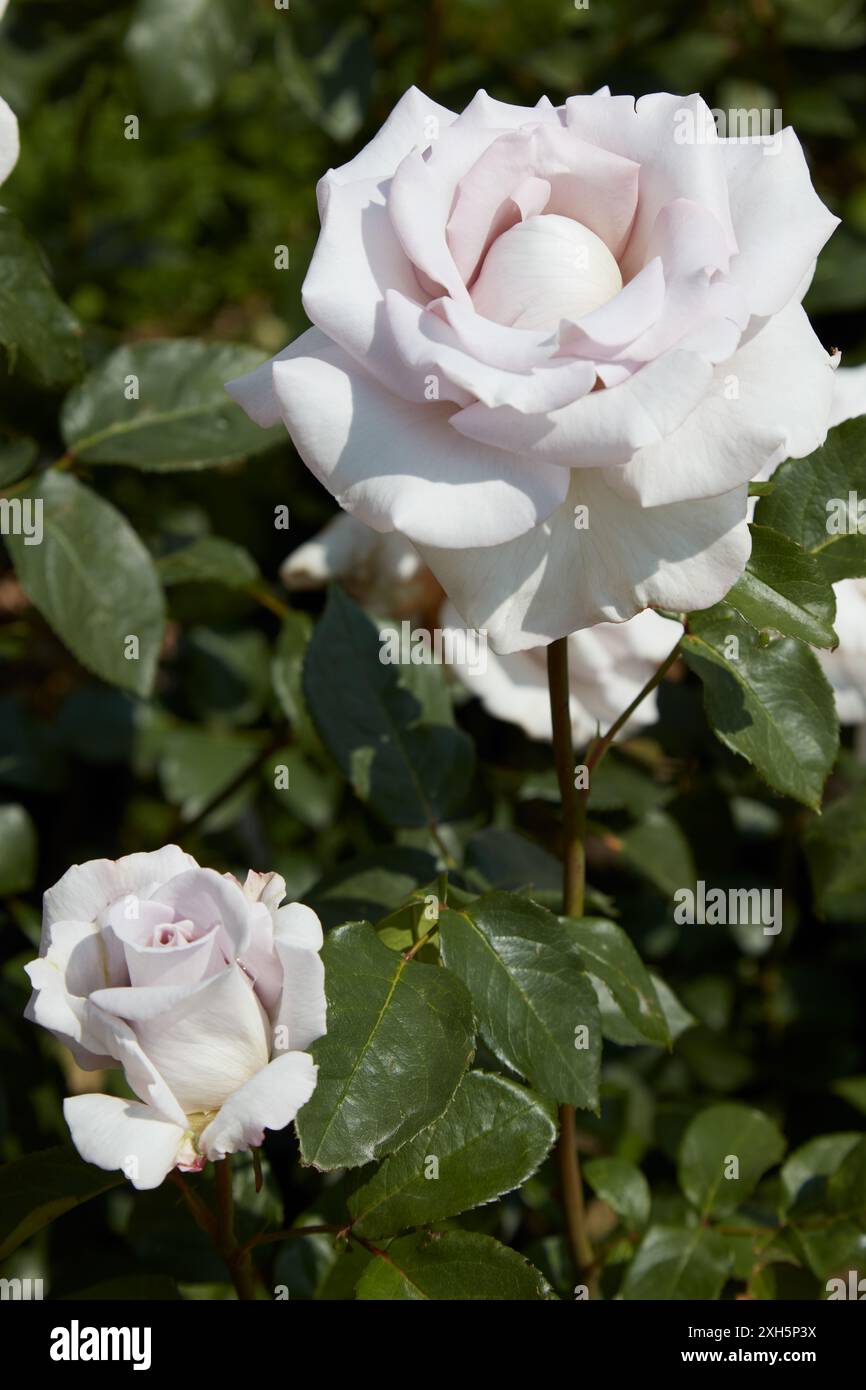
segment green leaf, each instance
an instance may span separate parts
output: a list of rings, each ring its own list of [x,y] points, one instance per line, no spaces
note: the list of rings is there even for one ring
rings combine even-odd
[[[685,1007],[665,980],[654,972],[650,972],[650,977],[653,984],[671,1036],[671,1040],[675,1041],[695,1024],[695,1020],[693,1016]]]
[[[161,117],[205,110],[214,101],[226,77],[244,58],[248,30],[244,0],[139,0],[124,45],[134,68],[148,107]]]
[[[4,1165],[0,1170],[0,1258],[4,1259],[24,1241],[64,1213],[124,1181],[122,1174],[102,1170],[83,1162],[69,1144],[34,1153]]]
[[[866,832],[866,784],[852,790],[828,805],[820,819],[815,819],[805,829],[803,841],[813,887],[816,909],[820,916],[832,920],[859,920],[866,909],[866,856],[862,853]]]
[[[667,1046],[671,1043],[670,1031],[652,980],[647,969],[624,930],[612,922],[596,918],[571,919],[561,918],[562,925],[579,953],[585,969],[597,977],[607,986],[628,1020],[646,1040]]]
[[[607,1202],[626,1223],[639,1229],[644,1227],[649,1219],[651,1200],[649,1185],[644,1175],[636,1165],[623,1158],[615,1157],[591,1159],[584,1166],[585,1176],[599,1198]]]
[[[0,806],[0,895],[8,895],[26,892],[32,887],[36,868],[37,843],[36,831],[30,816],[24,807],[18,804],[11,803]]]
[[[684,832],[673,817],[660,808],[653,808],[635,825],[627,829],[621,838],[623,859],[634,867],[666,896],[672,896],[682,884],[694,881],[696,876],[692,851]]]
[[[158,757],[158,771],[165,798],[179,808],[185,821],[194,818],[213,800],[217,798],[248,769],[252,768],[262,750],[262,737],[254,733],[231,733],[191,725],[169,728],[162,736]],[[235,820],[243,803],[252,790],[250,783],[239,785],[237,794],[224,800],[204,822],[210,831],[221,829]]]
[[[866,518],[860,533],[856,506],[848,512],[849,494],[854,493],[866,501],[866,418],[858,417],[831,430],[824,445],[807,458],[786,462],[774,474],[772,495],[761,500],[756,511],[756,522],[789,536],[820,564],[827,579],[833,583],[843,578],[866,576]],[[843,516],[842,528],[836,526],[838,512]]]
[[[681,1140],[678,1158],[678,1180],[682,1191],[703,1216],[722,1216],[730,1214],[751,1194],[766,1171],[781,1161],[786,1146],[784,1137],[771,1119],[760,1111],[738,1103],[728,1103],[710,1107],[700,1112],[690,1123]],[[738,1175],[728,1177],[728,1170]]]
[[[158,558],[156,564],[159,577],[165,586],[186,583],[217,583],[233,589],[242,589],[256,582],[260,576],[258,567],[252,556],[242,547],[228,540],[214,536],[203,536],[180,548]]]
[[[490,826],[474,834],[467,844],[463,874],[484,890],[492,888],[514,891],[526,888],[561,893],[562,868],[560,862],[548,851],[516,832]]]
[[[548,1300],[555,1297],[543,1276],[517,1252],[488,1236],[460,1230],[437,1234],[419,1234],[407,1236],[392,1242],[386,1252],[370,1262],[357,1285],[356,1296],[358,1300],[397,1301],[441,1300],[446,1301],[495,1300],[528,1301]]]
[[[866,1213],[866,1138],[861,1137],[860,1142],[847,1153],[838,1168],[829,1175],[827,1183],[827,1199],[831,1210],[835,1213],[848,1213],[860,1215]]]
[[[864,1176],[866,1149],[862,1134],[850,1132],[818,1136],[800,1147],[788,1159],[781,1169],[782,1208],[795,1247],[817,1277],[823,1281],[848,1269],[861,1267],[863,1255],[863,1232],[866,1225],[866,1182]]]
[[[266,432],[253,423],[223,389],[225,381],[254,369],[261,362],[261,354],[246,346],[183,339],[145,341],[118,348],[68,395],[61,411],[61,429],[67,445],[77,458],[91,464],[125,464],[146,471],[164,472],[205,468],[260,453],[284,436],[278,428]]]
[[[408,847],[389,846],[346,862],[317,882],[306,896],[305,901],[314,908],[327,929],[350,920],[377,920],[403,903],[409,893],[419,885],[430,881],[436,873],[436,861],[429,853]]]
[[[449,909],[439,914],[439,932],[443,961],[470,989],[483,1038],[505,1064],[527,1079],[540,1093],[558,1101],[593,1109],[598,1106],[598,1078],[601,1048],[601,1027],[595,993],[583,967],[583,960],[570,935],[551,913],[527,900],[496,891],[473,901],[458,911]]]
[[[474,1034],[471,1001],[460,981],[441,967],[420,964],[386,949],[368,924],[350,924],[328,934],[323,949],[329,1032],[311,1048],[319,1069],[316,1091],[296,1119],[303,1161],[324,1170],[358,1166],[397,1149],[438,1118],[449,1105],[474,1052]]]
[[[724,604],[690,616],[690,630],[683,642],[683,654],[688,665],[703,680],[705,710],[712,729],[722,743],[752,763],[770,787],[818,810],[824,784],[838,752],[838,723],[832,691],[812,651],[793,638],[773,638],[764,646],[757,632]]]
[[[281,83],[289,97],[308,120],[320,126],[331,138],[341,141],[350,140],[363,124],[375,68],[368,27],[359,16],[352,16],[335,28],[316,35],[313,53],[309,56],[302,52],[295,39],[296,26],[282,25],[278,31],[275,56]]]
[[[555,1141],[557,1129],[554,1107],[521,1086],[501,1076],[474,1071],[465,1075],[444,1115],[371,1172],[360,1172],[347,1204],[356,1230],[367,1238],[392,1235],[411,1227],[429,1224],[491,1201],[519,1186],[536,1171]]]
[[[307,650],[313,630],[313,624],[309,615],[302,611],[290,611],[285,617],[275,646],[272,665],[272,683],[280,705],[299,741],[307,748],[316,747],[321,749],[321,744],[311,720],[304,695],[303,682],[303,668]]]
[[[866,1076],[860,1075],[840,1079],[832,1083],[831,1089],[862,1113],[866,1114]]]
[[[619,1296],[625,1300],[714,1300],[719,1297],[734,1259],[722,1237],[707,1227],[679,1228],[657,1225],[649,1229],[627,1271]]]
[[[448,819],[464,798],[473,770],[474,746],[466,734],[425,709],[417,695],[417,669],[381,663],[378,629],[338,587],[330,589],[325,612],[310,641],[304,667],[304,692],[317,729],[358,796],[393,825],[421,826]]]
[[[835,595],[819,561],[787,536],[766,526],[752,525],[752,551],[745,572],[728,593],[725,601],[757,629],[770,629],[819,647],[834,647],[839,641],[833,627],[835,617]]]
[[[25,371],[38,385],[51,389],[63,386],[73,381],[82,373],[82,360],[80,344],[81,329],[76,318],[57,295],[46,273],[41,254],[18,221],[4,209],[0,208],[0,342],[6,350],[10,374],[16,372],[20,362]]]
[[[165,623],[163,595],[150,554],[125,518],[113,506],[67,474],[53,471],[36,478],[21,499],[43,504],[43,538],[40,544],[29,545],[24,535],[8,535],[7,541],[21,584],[28,596],[58,636],[84,666],[111,683],[144,696],[150,692],[155,677]],[[138,638],[138,658],[126,658],[129,637]]]

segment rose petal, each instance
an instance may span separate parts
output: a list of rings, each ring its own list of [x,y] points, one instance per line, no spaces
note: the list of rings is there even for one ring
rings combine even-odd
[[[731,265],[731,279],[747,296],[752,313],[761,316],[774,314],[805,290],[811,264],[840,221],[822,203],[813,187],[803,151],[793,130],[786,128],[776,136],[771,147],[760,140],[726,140],[719,143],[729,190],[731,211],[740,252]]]
[[[391,224],[393,189],[370,180],[348,185],[333,184],[326,201],[321,232],[302,289],[302,301],[310,320],[329,338],[344,348],[383,383],[410,399],[418,392],[418,380],[402,363],[382,327],[383,303],[386,290],[395,289],[420,302],[426,296]],[[315,355],[327,340],[310,340],[305,351]]]
[[[19,138],[17,118],[6,102],[0,99],[0,182],[4,182],[16,164],[19,154]]]
[[[335,180],[343,184],[362,179],[380,179],[389,177],[408,152],[416,147],[425,148],[446,128],[457,119],[456,113],[434,101],[413,85],[401,97],[376,135],[355,157],[332,172]]]
[[[184,1127],[164,1121],[145,1105],[105,1095],[97,1094],[71,1097],[64,1100],[63,1111],[75,1146],[84,1161],[107,1170],[122,1170],[136,1189],[146,1190],[158,1187],[176,1163],[186,1137]]]
[[[464,350],[455,331],[437,315],[394,292],[389,292],[386,298],[386,314],[401,356],[426,380],[431,373],[462,388],[463,392],[489,406],[505,404],[522,413],[544,412],[558,408],[588,393],[595,385],[596,371],[590,362],[550,358],[548,365],[523,374],[488,365]]]
[[[852,368],[836,368],[833,378],[833,392],[829,424],[832,427],[866,413],[866,365]]]
[[[132,854],[113,861],[107,859],[93,860],[81,865],[73,865],[43,897],[43,935],[54,922],[64,920],[94,922],[110,904],[128,895],[150,897],[159,885],[188,869],[197,867],[195,859],[175,845],[169,845],[155,852]]]
[[[265,1128],[276,1131],[285,1128],[314,1092],[317,1076],[317,1068],[308,1054],[295,1051],[276,1058],[243,1085],[224,1102],[217,1115],[203,1131],[199,1141],[202,1152],[210,1159],[217,1161],[229,1154],[260,1146],[263,1142]]]
[[[464,174],[454,192],[454,205],[447,224],[447,240],[464,283],[470,284],[492,242],[518,220],[517,199],[530,180],[546,182],[548,195],[538,207],[538,188],[533,192],[534,211],[565,215],[589,228],[603,240],[616,257],[622,253],[636,210],[639,169],[635,163],[574,137],[557,124],[544,124],[499,135]]]
[[[451,426],[463,436],[508,452],[519,450],[537,460],[567,468],[589,468],[626,463],[639,448],[664,441],[702,400],[712,376],[712,366],[697,354],[673,351],[647,365],[620,384],[604,390],[596,391],[572,404],[542,416],[522,415],[507,405],[491,409],[478,403],[452,415]]]
[[[751,549],[746,521],[747,490],[745,486],[716,498],[643,509],[609,489],[601,470],[574,470],[567,502],[545,523],[512,543],[484,550],[446,550],[421,545],[420,551],[469,626],[487,629],[490,644],[496,652],[509,652],[539,645],[602,621],[624,621],[648,605],[680,611],[707,607],[720,600],[743,571]],[[589,528],[581,531],[574,528],[574,508],[581,503],[589,508]]]
[[[826,435],[834,376],[829,360],[800,305],[791,305],[765,325],[759,334],[729,360],[716,368],[711,389],[692,414],[663,443],[640,450],[623,468],[610,470],[607,481],[624,496],[634,498],[646,507],[719,495],[769,469],[784,458],[805,456],[821,445]]]
[[[629,242],[622,258],[623,278],[629,280],[646,261],[649,238],[661,208],[681,197],[701,205],[718,221],[731,254],[737,250],[737,240],[731,216],[724,159],[709,108],[699,95],[681,96],[662,93],[645,95],[636,102],[626,95],[601,99],[594,96],[575,96],[566,101],[566,125],[579,137],[640,164],[638,209]],[[703,139],[689,139],[691,132],[703,132]]]
[[[228,1096],[266,1064],[269,1056],[269,1025],[249,980],[238,966],[232,965],[216,976],[191,989],[180,987],[99,990],[92,997],[92,1005],[130,1023],[145,1055],[162,1076],[186,1114],[218,1108]]]
[[[453,432],[447,405],[433,401],[415,407],[391,395],[360,370],[337,346],[315,356],[274,367],[275,385],[292,438],[305,463],[345,509],[376,530],[398,530],[414,542],[490,545],[519,534],[550,514],[566,494],[557,469],[517,456],[504,459],[500,453],[464,440]]]
[[[174,909],[176,917],[189,919],[194,923],[197,935],[204,935],[215,927],[219,928],[218,940],[227,960],[245,952],[249,944],[251,929],[251,916],[247,900],[240,885],[235,881],[210,869],[197,868],[182,873],[160,885],[155,894],[159,901]]]

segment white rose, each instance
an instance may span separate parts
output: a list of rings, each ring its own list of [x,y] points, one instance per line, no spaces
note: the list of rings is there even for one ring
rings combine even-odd
[[[544,99],[533,109],[503,104],[480,92],[459,116],[412,89],[406,93],[371,144],[318,185],[322,230],[303,288],[304,305],[315,326],[267,365],[228,387],[253,418],[267,426],[283,418],[305,463],[345,509],[379,532],[400,531],[414,543],[470,627],[486,628],[496,651],[530,648],[603,620],[623,621],[649,605],[687,611],[717,602],[743,570],[749,551],[746,483],[771,461],[807,454],[823,440],[829,419],[832,371],[800,305],[818,254],[837,222],[815,194],[799,142],[789,129],[773,140],[717,139],[708,108],[698,96],[577,96],[556,109]],[[575,529],[577,507],[588,508],[589,529]]]
[[[26,1014],[68,1045],[82,1068],[121,1067],[137,1101],[90,1093],[65,1100],[64,1113],[74,1142],[83,1159],[106,1169],[122,1169],[138,1189],[156,1187],[173,1167],[199,1170],[205,1161],[262,1144],[265,1128],[280,1129],[290,1122],[315,1089],[317,1069],[304,1049],[326,1031],[320,920],[299,902],[281,906],[286,884],[278,875],[249,872],[245,883],[203,867],[175,845],[157,851],[73,866],[44,896],[41,954],[26,968],[34,989]]]

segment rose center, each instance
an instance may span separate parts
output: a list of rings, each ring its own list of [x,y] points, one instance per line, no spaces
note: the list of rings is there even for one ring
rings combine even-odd
[[[194,923],[185,919],[176,922],[162,923],[155,928],[149,944],[154,947],[163,948],[170,948],[184,946],[194,939],[195,933]]]
[[[498,237],[488,252],[471,294],[476,311],[495,322],[519,328],[540,330],[555,329],[563,318],[575,321],[603,305],[622,289],[622,278],[616,260],[604,242],[586,226],[572,219],[554,214],[541,214],[522,221]]]

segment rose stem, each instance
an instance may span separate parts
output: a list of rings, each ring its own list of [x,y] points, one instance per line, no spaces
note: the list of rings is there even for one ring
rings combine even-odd
[[[581,917],[584,911],[586,799],[577,792],[574,783],[574,756],[569,701],[568,655],[567,637],[552,641],[547,650],[548,676],[552,722],[554,755],[562,807],[563,831],[563,911],[569,917]],[[583,1190],[577,1147],[574,1106],[562,1104],[559,1109],[560,1129],[557,1152],[568,1243],[578,1276],[593,1265],[593,1251],[586,1229]]]
[[[214,1162],[217,1205],[216,1211],[217,1221],[215,1246],[226,1263],[239,1300],[256,1300],[255,1279],[248,1249],[238,1244],[235,1231],[230,1157]]]
[[[585,891],[585,846],[588,788],[576,788],[569,694],[568,637],[555,640],[547,648],[548,674],[555,762],[562,806],[563,834],[563,910],[566,916],[578,918],[583,915]],[[559,1111],[560,1132],[557,1150],[569,1248],[578,1274],[586,1276],[591,1294],[594,1287],[592,1246],[586,1229],[583,1190],[577,1146],[575,1112],[573,1106],[562,1104]],[[656,688],[680,653],[681,638],[636,697],[603,737],[595,739],[587,753],[586,767],[590,771],[598,766],[618,733],[644,699]]]

